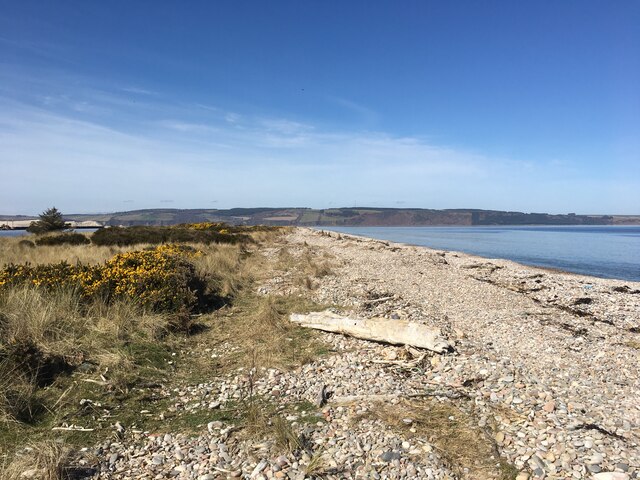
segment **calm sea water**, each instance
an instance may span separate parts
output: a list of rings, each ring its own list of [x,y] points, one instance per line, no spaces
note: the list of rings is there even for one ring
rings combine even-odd
[[[640,226],[531,226],[493,227],[338,227],[324,228],[329,230],[385,240],[429,247],[442,250],[459,251],[486,257],[507,259],[530,265],[556,268],[566,271],[606,278],[640,281]]]
[[[31,234],[25,230],[0,230],[0,237],[9,237],[26,236],[30,236]],[[82,233],[91,233],[96,231],[97,229],[88,228],[84,229],[79,229],[75,231]]]
[[[26,230],[0,230],[0,237],[13,237],[17,236],[30,235]]]

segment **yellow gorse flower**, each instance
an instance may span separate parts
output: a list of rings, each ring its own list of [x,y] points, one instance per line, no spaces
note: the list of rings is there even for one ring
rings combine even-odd
[[[196,277],[195,267],[187,259],[202,255],[200,251],[184,245],[167,244],[148,250],[127,252],[116,255],[101,265],[93,266],[79,264],[74,266],[65,262],[37,266],[23,265],[11,265],[0,271],[0,286],[12,284],[29,284],[43,288],[69,287],[77,289],[83,297],[88,298],[97,295],[103,295],[108,298],[122,296],[137,299],[153,308],[174,310],[184,307],[190,307],[198,298],[192,286]]]

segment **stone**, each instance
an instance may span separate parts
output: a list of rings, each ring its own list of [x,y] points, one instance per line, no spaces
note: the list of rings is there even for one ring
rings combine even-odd
[[[380,455],[380,459],[383,461],[388,463],[394,460],[398,460],[401,458],[401,454],[398,452],[392,451],[388,450],[390,451],[386,451]]]
[[[629,470],[629,465],[621,462],[616,464],[616,469],[626,472]]]
[[[603,462],[603,455],[600,453],[595,453],[585,462],[590,465],[599,464]]]
[[[600,465],[598,464],[589,464],[588,463],[587,468],[591,473],[598,473],[602,470]]]
[[[250,476],[252,479],[264,470],[268,463],[266,460],[261,460],[256,466],[253,470]]]
[[[556,407],[556,405],[555,401],[551,400],[551,401],[545,403],[542,408],[543,408],[544,411],[550,413],[554,411]]]
[[[596,474],[592,476],[592,480],[628,480],[630,479],[629,475],[625,473],[615,472],[602,472]]]

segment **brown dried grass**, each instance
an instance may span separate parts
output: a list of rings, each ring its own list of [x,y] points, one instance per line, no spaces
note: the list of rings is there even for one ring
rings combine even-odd
[[[379,419],[408,438],[415,436],[423,438],[433,445],[442,458],[447,462],[449,468],[462,478],[473,480],[511,480],[516,472],[500,458],[495,442],[489,432],[479,427],[477,418],[474,414],[471,405],[458,406],[450,401],[440,401],[436,399],[427,400],[402,400],[399,404],[378,403],[371,412],[372,416]],[[406,424],[403,420],[408,418],[412,420],[411,424]],[[409,429],[415,429],[414,433]]]

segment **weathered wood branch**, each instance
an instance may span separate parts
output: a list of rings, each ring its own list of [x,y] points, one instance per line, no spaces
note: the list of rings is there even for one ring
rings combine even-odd
[[[427,349],[439,353],[452,350],[453,346],[442,334],[440,329],[405,320],[378,318],[373,319],[340,316],[329,311],[313,312],[309,314],[292,314],[289,320],[304,327],[316,329],[329,332],[340,333],[358,338],[385,343],[410,346]]]

